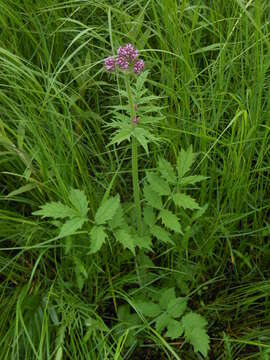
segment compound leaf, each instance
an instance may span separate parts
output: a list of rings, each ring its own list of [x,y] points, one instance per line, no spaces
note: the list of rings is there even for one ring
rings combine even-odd
[[[173,200],[176,206],[181,207],[182,207],[185,209],[199,209],[200,207],[199,205],[193,198],[186,194],[182,193],[178,193],[173,195]]]
[[[100,250],[100,249],[105,242],[106,238],[107,238],[107,234],[105,231],[105,230],[104,226],[96,226],[95,224],[91,230],[90,234],[91,242],[90,253],[95,253]]]
[[[170,211],[165,209],[164,209],[160,211],[160,214],[159,214],[162,220],[162,222],[168,229],[173,231],[177,233],[182,233],[181,225],[180,224],[178,220],[177,216]]]
[[[120,203],[120,199],[119,195],[114,196],[116,197],[112,197],[103,202],[97,211],[95,217],[95,224],[100,225],[104,224],[113,218],[117,211],[119,207]]]

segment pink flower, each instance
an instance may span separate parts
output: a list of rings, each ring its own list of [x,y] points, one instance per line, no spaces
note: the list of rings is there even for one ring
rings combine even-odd
[[[131,45],[132,44],[128,44],[124,46],[119,48],[117,52],[118,56],[119,57],[124,59],[128,61],[129,62],[133,62],[137,59],[138,55],[138,50]]]
[[[126,44],[125,46],[119,47],[117,51],[117,56],[115,60],[115,58],[111,56],[105,59],[104,65],[105,65],[106,70],[111,72],[117,69],[115,68],[117,67],[122,70],[133,70],[134,74],[139,74],[143,71],[144,67],[144,63],[143,60],[138,60],[138,55],[139,55],[138,51],[134,46],[130,44]]]
[[[129,63],[125,58],[121,57],[118,56],[116,62],[117,66],[121,69],[123,70],[127,70],[129,67]]]
[[[115,59],[113,57],[109,57],[105,59],[104,64],[107,71],[114,71],[115,69]]]
[[[138,60],[134,65],[133,70],[135,74],[140,74],[144,69],[145,65],[143,60]]]

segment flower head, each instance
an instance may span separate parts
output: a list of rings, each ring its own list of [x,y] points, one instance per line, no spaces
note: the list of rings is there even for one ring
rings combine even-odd
[[[139,51],[131,44],[126,44],[126,45],[119,47],[117,51],[117,56],[115,60],[112,56],[107,58],[106,58],[104,63],[107,71],[114,71],[117,67],[120,69],[125,71],[130,70],[134,72],[134,74],[139,74],[143,71],[144,67],[144,63],[143,60],[138,60]]]
[[[133,70],[135,74],[139,74],[144,70],[145,64],[144,66],[144,61],[142,60],[138,60],[134,65]]]
[[[128,44],[124,46],[119,48],[117,52],[118,56],[128,61],[129,62],[133,62],[137,59],[138,55],[138,50],[131,45],[132,44]]]
[[[115,69],[115,59],[113,57],[109,57],[105,59],[104,64],[107,71],[114,71]]]
[[[126,58],[120,57],[118,56],[116,60],[116,63],[119,68],[123,70],[127,70],[129,68],[129,64],[128,60],[124,59]]]

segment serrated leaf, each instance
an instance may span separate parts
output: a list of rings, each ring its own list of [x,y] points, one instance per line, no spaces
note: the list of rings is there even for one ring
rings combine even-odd
[[[145,249],[151,251],[152,251],[152,241],[151,236],[147,236],[147,235],[140,236],[136,234],[132,236],[133,238],[134,245],[139,247],[141,249]]]
[[[120,203],[119,207],[113,217],[108,223],[111,229],[115,229],[121,227],[123,225],[124,221],[124,213],[121,205]]]
[[[86,217],[88,210],[88,201],[84,191],[83,191],[76,189],[71,189],[70,193],[69,198],[72,204],[82,218],[85,217]]]
[[[170,338],[172,339],[176,339],[180,337],[183,333],[183,328],[180,322],[176,320],[172,319],[168,322],[167,326],[167,330],[168,329],[166,333],[165,332],[165,336]]]
[[[87,219],[86,218],[76,217],[72,219],[67,221],[61,228],[60,232],[59,237],[66,237],[64,236],[72,235],[78,231],[82,226]]]
[[[181,321],[184,329],[185,337],[186,341],[192,344],[195,352],[201,352],[202,355],[207,356],[209,349],[209,337],[205,329],[207,322],[201,315],[193,312],[184,315]]]
[[[149,302],[140,300],[136,300],[135,303],[135,308],[145,316],[151,317],[155,317],[159,315],[161,313],[161,309],[159,305],[152,302]]]
[[[170,211],[165,209],[163,209],[162,211],[161,209],[159,216],[161,217],[162,221],[162,222],[168,229],[173,231],[177,233],[182,233],[181,225],[180,224],[178,220],[177,216]]]
[[[146,80],[149,73],[149,71],[143,71],[137,78],[136,84],[136,88],[137,92],[141,91]]]
[[[170,234],[165,230],[161,227],[157,225],[153,225],[150,229],[151,234],[157,238],[159,240],[163,242],[168,243],[174,244],[170,237]]]
[[[130,141],[130,138],[132,134],[132,130],[131,126],[130,128],[125,127],[121,129],[113,136],[113,137],[110,143],[109,142],[109,146],[114,144],[116,143],[118,145],[122,142],[126,140]]]
[[[161,98],[158,96],[154,95],[151,95],[147,96],[140,98],[137,102],[138,105],[147,104],[148,104],[155,100],[159,100]]]
[[[200,352],[204,357],[206,357],[210,348],[209,345],[210,340],[208,335],[205,329],[201,328],[194,328],[188,336],[187,338],[185,335],[186,341],[187,341],[194,347],[194,351],[196,352]]]
[[[73,217],[78,215],[76,211],[65,205],[60,202],[50,202],[52,203],[47,203],[43,205],[40,207],[41,209],[32,213],[34,215],[39,215],[43,217],[51,217],[55,219],[62,219],[68,217],[72,218]]]
[[[172,300],[176,299],[175,290],[175,288],[174,287],[163,290],[160,296],[159,303],[162,309],[165,310],[167,309],[168,305],[168,301],[169,299]]]
[[[192,185],[198,182],[200,182],[209,178],[201,175],[193,175],[195,176],[190,176],[184,177],[179,180],[179,185]]]
[[[174,170],[170,162],[169,162],[163,158],[159,158],[158,167],[161,174],[163,178],[172,184],[176,184],[177,180]]]
[[[133,131],[133,135],[142,146],[148,155],[149,155],[148,145],[149,141],[154,142],[156,142],[157,139],[147,130],[141,127],[137,127],[139,126],[135,127]]]
[[[187,307],[187,302],[186,298],[183,298],[179,297],[175,299],[168,299],[168,305],[167,310],[170,315],[174,318],[178,318],[178,317],[182,316],[185,311]]]
[[[144,149],[147,155],[149,155],[148,144],[149,141],[147,139],[144,134],[141,133],[137,131],[135,132],[134,130],[134,136],[135,136],[137,140]]]
[[[196,201],[193,198],[186,194],[182,193],[178,193],[173,195],[173,200],[176,206],[181,207],[182,207],[185,209],[200,209],[200,207]]]
[[[150,205],[154,208],[158,209],[162,209],[162,200],[160,196],[154,191],[152,189],[149,184],[145,184],[144,187],[144,195],[145,199],[148,203]]]
[[[144,221],[146,225],[151,226],[155,224],[155,213],[153,208],[149,206],[145,206],[144,209],[144,213],[143,211],[144,217]]]
[[[205,205],[195,212],[193,214],[191,220],[193,222],[200,218],[202,216],[203,216],[206,211],[208,207],[208,204],[205,204]]]
[[[171,318],[167,313],[163,313],[156,318],[155,323],[155,327],[157,331],[157,332],[161,333],[166,327],[170,321],[171,319]]]
[[[193,153],[192,146],[190,146],[186,151],[183,149],[181,149],[177,159],[177,168],[178,174],[180,178],[184,176],[190,169],[195,159],[196,155],[196,154]]]
[[[147,172],[146,176],[148,181],[150,185],[152,190],[159,194],[160,196],[165,195],[169,195],[171,191],[169,186],[168,183],[159,176],[156,174],[152,172]]]
[[[120,199],[119,195],[114,196],[116,197],[112,197],[106,200],[101,205],[97,211],[95,217],[95,224],[100,225],[104,224],[113,218],[117,211],[119,207],[120,203]]]
[[[95,253],[100,250],[100,249],[105,242],[107,237],[107,232],[106,234],[104,226],[96,226],[96,225],[91,229],[90,236],[91,240],[90,253]]]
[[[128,248],[133,254],[134,256],[135,254],[135,246],[133,240],[133,239],[129,233],[125,230],[119,229],[120,230],[116,230],[114,233],[116,240],[122,244],[124,248]]]
[[[202,329],[206,327],[207,323],[207,322],[204,317],[203,317],[199,314],[192,312],[190,312],[184,316],[183,317],[181,321],[184,328],[184,330],[187,335],[192,332],[193,329],[196,328],[200,328]]]

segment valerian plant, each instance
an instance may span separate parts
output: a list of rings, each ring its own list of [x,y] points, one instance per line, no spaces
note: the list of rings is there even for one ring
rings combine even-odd
[[[138,251],[145,253],[153,251],[153,243],[157,241],[167,246],[173,247],[186,237],[191,228],[182,221],[183,214],[188,214],[191,218],[190,224],[203,214],[207,207],[201,207],[195,199],[187,193],[187,188],[207,178],[200,175],[189,175],[196,156],[191,146],[187,150],[181,149],[178,155],[175,166],[163,157],[159,157],[157,168],[153,170],[145,170],[145,175],[143,179],[139,180],[138,153],[144,151],[148,157],[150,147],[159,144],[161,140],[154,127],[163,120],[162,109],[160,105],[160,97],[152,94],[145,85],[149,74],[142,59],[139,59],[139,52],[130,43],[119,48],[116,57],[111,56],[105,60],[105,69],[111,73],[117,72],[125,88],[118,91],[122,99],[121,104],[111,107],[111,120],[106,126],[112,134],[109,146],[118,145],[125,143],[131,143],[131,160],[133,191],[133,207],[127,206],[121,202],[120,195],[105,196],[92,219],[88,219],[88,201],[83,191],[71,189],[69,197],[69,205],[58,202],[47,203],[32,214],[53,218],[53,224],[59,228],[58,238],[69,237],[67,253],[72,245],[69,239],[87,224],[85,232],[89,234],[89,254],[99,253],[105,243],[114,240],[134,255],[136,265]],[[157,302],[152,299],[135,299],[135,308],[145,317],[153,320],[157,331],[167,337],[173,339],[180,337],[184,334],[185,340],[193,345],[195,351],[199,351],[202,355],[206,356],[209,348],[209,338],[205,329],[207,323],[201,315],[187,311],[187,298],[176,297],[174,289],[162,289],[160,291],[160,298]],[[83,262],[77,254],[74,261],[78,285],[81,290],[87,277],[87,272]],[[118,316],[120,321],[127,317],[134,320],[134,324],[138,322],[135,316],[127,315],[128,308],[119,306]],[[134,209],[136,219],[132,216]]]

